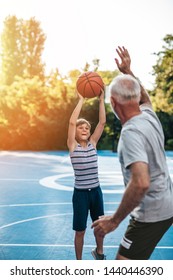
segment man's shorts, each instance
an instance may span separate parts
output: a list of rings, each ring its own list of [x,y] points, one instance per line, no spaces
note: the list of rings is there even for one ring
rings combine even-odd
[[[172,218],[165,220],[157,222],[151,223],[144,223],[136,221],[133,219],[130,220],[127,230],[121,242],[121,244],[119,248],[118,254],[122,255],[122,256],[132,260],[148,260],[151,255],[157,244],[165,233],[173,223],[173,216]]]
[[[103,198],[102,192],[100,187],[96,187],[96,188],[84,190],[81,190],[74,188],[74,191],[72,199],[73,205],[73,230],[78,231],[83,231],[86,229],[87,225],[87,221],[89,210],[92,221],[98,220],[99,216],[104,215]]]

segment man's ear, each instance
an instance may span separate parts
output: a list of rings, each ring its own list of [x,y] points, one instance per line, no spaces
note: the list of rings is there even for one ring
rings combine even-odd
[[[115,108],[116,105],[116,101],[114,97],[112,96],[110,96],[110,101],[112,108]]]

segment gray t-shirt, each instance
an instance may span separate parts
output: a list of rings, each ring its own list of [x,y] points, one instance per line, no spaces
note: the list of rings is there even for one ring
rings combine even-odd
[[[150,186],[148,190],[139,205],[132,211],[131,216],[135,218],[137,221],[144,222],[155,222],[167,219],[173,216],[173,184],[170,177],[166,160],[164,148],[164,136],[161,124],[157,116],[152,109],[145,107],[141,107],[142,113],[139,115],[132,118],[124,124],[122,129],[118,147],[119,160],[120,160],[125,186],[129,182],[130,176],[130,171],[129,167],[132,163],[139,162],[144,162],[149,165],[150,181]]]

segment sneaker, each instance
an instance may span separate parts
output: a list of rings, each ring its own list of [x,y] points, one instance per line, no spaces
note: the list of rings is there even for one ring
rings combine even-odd
[[[103,254],[99,254],[97,253],[97,249],[96,248],[92,250],[91,253],[94,259],[97,260],[106,260],[106,256]]]

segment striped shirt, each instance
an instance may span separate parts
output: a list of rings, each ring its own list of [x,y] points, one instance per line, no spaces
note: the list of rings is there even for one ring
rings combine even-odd
[[[94,188],[99,186],[98,171],[98,159],[96,150],[93,145],[89,142],[86,148],[82,147],[79,143],[77,146],[74,151],[70,153],[71,162],[74,170],[75,180],[75,188],[80,189],[85,189]]]

